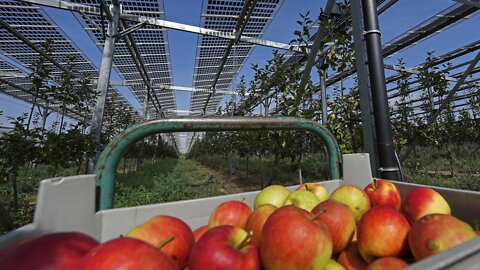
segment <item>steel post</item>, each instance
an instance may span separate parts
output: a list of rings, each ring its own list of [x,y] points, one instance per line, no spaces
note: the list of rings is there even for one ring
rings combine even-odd
[[[326,77],[324,72],[321,72],[320,77],[320,88],[321,100],[322,120],[322,125],[327,125],[328,121],[327,114],[327,104],[326,85],[326,81],[325,83]]]
[[[49,112],[49,102],[47,99],[45,102],[45,107],[44,105],[43,112],[41,114],[42,119],[41,121],[42,133],[45,128],[47,119],[51,112]]]
[[[381,33],[379,29],[378,19],[376,7],[376,2],[372,0],[362,0],[363,19],[365,32],[364,33],[366,43],[368,67],[375,124],[375,129],[380,166],[379,169],[381,177],[393,180],[398,180],[398,166],[395,154],[387,93],[385,79],[384,67],[381,43],[380,38]]]
[[[429,101],[430,108],[430,112],[432,116],[434,113],[435,107],[433,95],[433,88],[432,86],[427,88]]]
[[[142,107],[144,119],[146,122],[148,119],[148,104],[149,90],[148,86],[144,87],[146,88],[146,94],[143,101],[143,109]]]
[[[360,1],[351,1],[351,10],[353,34],[354,40],[356,63],[357,76],[360,102],[362,126],[363,144],[364,152],[369,153],[372,175],[379,176],[378,173],[379,162],[378,157],[378,151],[376,146],[375,127],[372,110],[372,101],[370,92],[366,50],[363,34],[364,29],[363,24],[362,7]]]
[[[120,13],[120,6],[110,5],[110,11],[112,15],[112,19],[108,23],[107,35],[105,40],[103,53],[97,86],[97,91],[98,95],[96,104],[93,112],[91,129],[91,133],[94,134],[94,141],[99,150],[100,147],[101,133],[106,99],[112,66],[112,63],[115,46],[115,37],[118,33]],[[96,157],[89,160],[87,168],[87,173],[93,173]]]

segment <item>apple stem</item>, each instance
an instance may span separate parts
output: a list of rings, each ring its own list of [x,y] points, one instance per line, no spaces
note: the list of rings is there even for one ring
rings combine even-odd
[[[311,221],[314,221],[318,219],[321,215],[327,211],[327,209],[325,208],[321,208],[319,212],[314,215],[311,219]]]
[[[374,189],[377,189],[377,179],[375,178],[373,179],[374,185]]]
[[[246,198],[244,195],[241,199],[242,202],[245,202]]]
[[[167,244],[174,240],[174,236],[169,236],[161,242],[159,244],[157,248],[160,249],[166,245]]]
[[[252,231],[248,231],[246,236],[245,237],[240,243],[238,246],[238,249],[242,249],[247,243],[248,240],[252,237],[253,233]]]

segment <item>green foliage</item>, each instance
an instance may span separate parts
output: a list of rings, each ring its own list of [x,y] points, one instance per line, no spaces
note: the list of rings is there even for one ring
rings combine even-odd
[[[39,134],[34,130],[27,130],[24,125],[27,115],[25,114],[14,119],[10,118],[13,129],[0,137],[0,160],[0,171],[4,175],[13,174],[17,174],[20,168],[28,162],[36,160],[38,157],[38,152],[36,146],[39,139]]]

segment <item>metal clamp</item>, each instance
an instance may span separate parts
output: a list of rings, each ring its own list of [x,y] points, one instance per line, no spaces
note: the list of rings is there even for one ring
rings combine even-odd
[[[381,35],[381,31],[379,30],[370,30],[366,31],[363,31],[363,35],[365,36],[369,34],[377,33],[377,34]]]
[[[395,172],[399,171],[399,168],[397,167],[384,167],[386,168],[381,167],[377,169],[379,170],[377,171],[382,172]]]

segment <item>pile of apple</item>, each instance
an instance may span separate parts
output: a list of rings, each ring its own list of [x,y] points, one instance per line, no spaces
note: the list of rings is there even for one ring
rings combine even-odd
[[[340,186],[330,194],[320,183],[309,183],[301,185],[293,193],[281,185],[272,185],[259,192],[255,199],[253,210],[242,201],[227,201],[213,209],[208,224],[193,230],[184,222],[176,217],[160,215],[134,228],[124,236],[100,244],[89,236],[77,232],[56,233],[29,237],[0,250],[0,269],[72,269],[76,270],[145,269],[203,269],[207,270],[224,269],[231,270],[268,269],[386,269],[391,270],[402,269],[414,262],[441,252],[476,237],[476,233],[471,226],[453,216],[446,200],[434,190],[426,187],[413,188],[403,199],[394,183],[386,180],[373,180],[364,190],[352,185]]]

